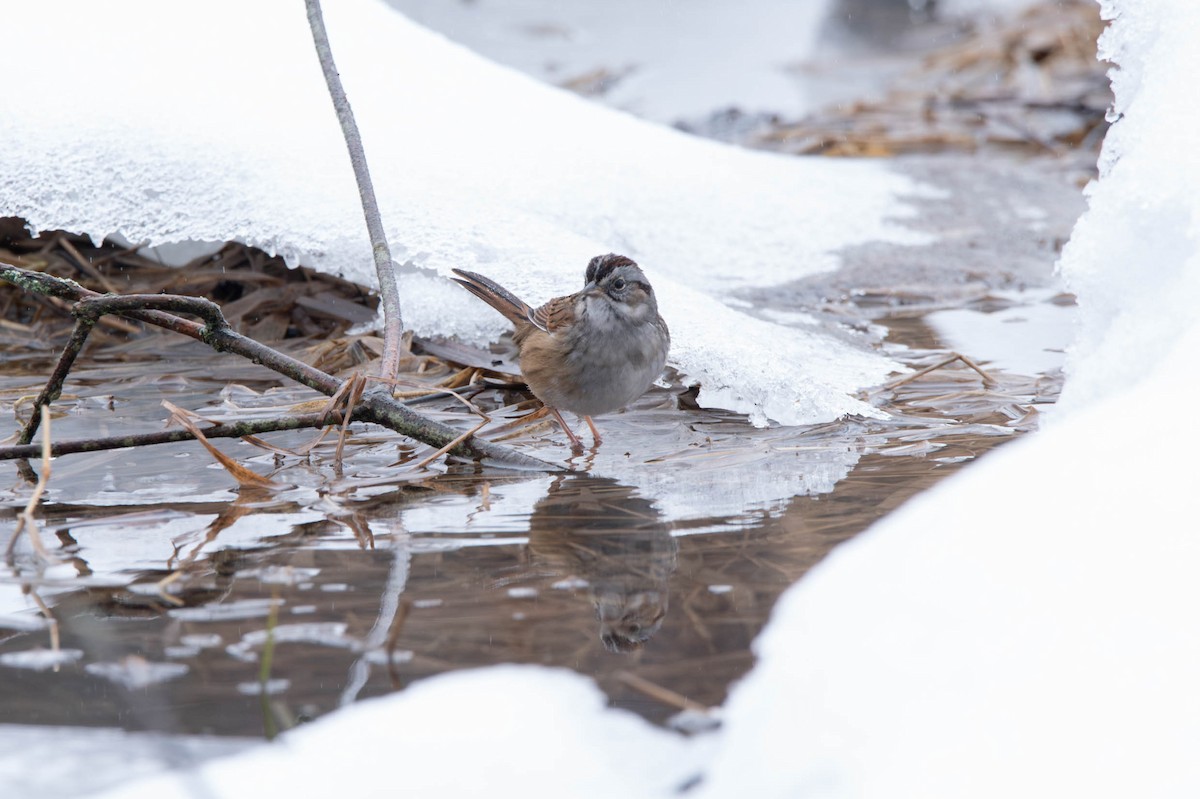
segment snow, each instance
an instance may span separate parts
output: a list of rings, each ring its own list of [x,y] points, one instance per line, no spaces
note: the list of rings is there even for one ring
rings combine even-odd
[[[723,731],[687,744],[633,728],[620,745],[638,747],[633,763],[679,766],[698,748],[711,747],[695,797],[822,797],[1188,796],[1200,789],[1200,693],[1194,688],[1200,654],[1192,610],[1200,600],[1200,542],[1193,523],[1200,513],[1193,468],[1171,456],[1200,450],[1200,431],[1170,410],[1195,394],[1200,328],[1195,316],[1200,197],[1184,188],[1195,184],[1197,157],[1189,139],[1196,111],[1187,102],[1197,68],[1200,8],[1187,1],[1109,0],[1103,10],[1118,19],[1103,44],[1123,65],[1116,81],[1118,108],[1125,114],[1106,143],[1104,175],[1089,193],[1089,207],[1064,255],[1062,269],[1077,291],[1084,320],[1069,360],[1068,397],[1052,428],[1010,445],[906,505],[829,557],[782,598],[756,647],[760,662],[725,704]],[[529,685],[514,684],[504,669],[450,676],[487,698],[503,688],[507,701],[573,708],[563,732],[629,720],[572,694],[563,675],[541,672]],[[494,746],[550,729],[540,718],[513,735],[505,715],[489,714],[453,740],[459,751],[491,757]],[[575,779],[580,756],[602,764],[617,750],[601,736],[557,751],[563,780]],[[434,679],[403,694],[347,711],[406,719],[423,685],[430,696],[446,683]],[[662,787],[605,785],[609,795],[667,796]],[[306,742],[341,723],[336,715],[303,731]],[[522,795],[548,795],[536,784]]]
[[[0,724],[0,783],[6,787],[5,796],[15,799],[77,799],[80,795],[79,786],[88,786],[93,790],[100,790],[160,771],[165,763],[189,763],[231,753],[248,745],[247,740],[201,736],[168,735],[162,732],[129,732],[101,729]]]
[[[1121,63],[1114,84],[1121,118],[1106,140],[1102,178],[1089,190],[1089,209],[1076,227],[1060,267],[1079,297],[1082,324],[1070,354],[1066,390],[1051,429],[1016,443],[918,498],[830,557],[780,601],[767,630],[756,643],[761,663],[727,701],[725,738],[697,796],[827,796],[1184,796],[1200,789],[1200,695],[1194,689],[1200,651],[1190,610],[1199,599],[1200,542],[1193,521],[1200,513],[1192,466],[1175,454],[1196,452],[1200,434],[1171,410],[1196,393],[1200,248],[1195,139],[1197,109],[1189,102],[1200,66],[1194,43],[1200,34],[1200,8],[1188,1],[1108,0],[1102,10],[1115,22],[1103,40],[1103,52]]]
[[[418,795],[667,797],[695,776],[703,777],[689,797],[831,797],[1192,796],[1200,789],[1200,693],[1194,689],[1200,654],[1193,610],[1200,601],[1200,539],[1194,534],[1200,503],[1188,458],[1200,448],[1200,430],[1182,416],[1197,387],[1200,221],[1200,159],[1195,148],[1194,78],[1199,73],[1200,7],[1190,0],[1105,0],[1104,14],[1116,19],[1103,48],[1122,65],[1114,81],[1121,118],[1106,140],[1103,174],[1063,256],[1062,272],[1079,296],[1082,322],[1068,360],[1067,390],[1053,426],[1004,448],[911,502],[830,556],[783,596],[756,647],[760,662],[727,700],[722,731],[685,740],[605,707],[599,693],[583,677],[535,667],[502,667],[431,678],[390,697],[359,703],[285,736],[283,742],[206,766],[198,775],[212,796],[241,796],[265,789],[320,795],[354,784],[357,793],[402,788]],[[112,797],[186,796],[194,784],[174,775],[126,785]]]
[[[1200,433],[1171,414],[1147,414],[1146,409],[1196,387],[1189,369],[1200,343],[1200,327],[1195,327],[1140,384],[1065,420],[1051,430],[1011,445],[902,508],[867,534],[842,547],[781,599],[766,631],[755,644],[761,662],[726,704],[726,736],[698,797],[819,795],[826,796],[951,797],[1193,795],[1200,786],[1200,694],[1194,689],[1200,651],[1191,610],[1200,599],[1200,544],[1193,521],[1200,512],[1192,467],[1172,461],[1168,448],[1193,453],[1200,444]]]
[[[407,322],[418,334],[454,335],[477,344],[500,335],[507,323],[443,277],[459,266],[491,275],[534,304],[579,288],[588,258],[605,251],[623,251],[644,265],[675,335],[671,364],[702,389],[699,403],[747,413],[755,424],[824,422],[848,413],[877,414],[851,394],[899,368],[890,360],[814,333],[754,319],[722,301],[731,288],[777,284],[836,267],[838,250],[868,241],[924,242],[899,222],[912,211],[900,199],[928,191],[881,165],[753,153],[684,135],[601,107],[499,67],[410,22],[381,4],[359,0],[326,8],[330,36],[365,142],[395,259],[408,264],[400,278]],[[0,215],[24,216],[35,230],[65,228],[98,238],[115,233],[148,246],[238,240],[371,285],[375,278],[348,159],[312,50],[306,21],[293,2],[163,4],[128,0],[117,6],[58,0],[11,9],[6,25],[26,32],[8,53],[17,70],[11,90],[0,97]],[[83,57],[107,31],[122,41],[100,59]],[[774,353],[772,369],[762,368],[764,352]],[[59,100],[64,96],[87,98],[84,106]],[[64,23],[43,26],[47,14]],[[798,51],[812,35],[800,32]]]
[[[1163,3],[1128,0],[1118,4],[1108,0],[1102,4],[1104,16],[1115,20],[1101,40],[1101,56],[1121,63],[1113,75],[1116,114],[1123,116],[1106,138],[1101,159],[1102,178],[1088,189],[1090,212],[1080,220],[1062,257],[1061,271],[1069,287],[1079,295],[1079,331],[1068,362],[1068,379],[1060,406],[1065,411],[1084,406],[1150,374],[1172,349],[1175,342],[1194,326],[1200,294],[1200,207],[1195,194],[1200,181],[1200,156],[1195,131],[1200,129],[1200,105],[1180,99],[1195,96],[1188,79],[1200,73],[1200,54],[1193,45],[1200,30],[1200,11],[1194,3],[1177,0]]]
[[[626,712],[606,712],[604,696],[586,677],[529,666],[500,666],[481,674],[460,671],[419,682],[405,691],[403,709],[389,701],[366,701],[349,706],[318,724],[299,728],[276,744],[210,764],[189,781],[162,775],[104,794],[119,799],[190,797],[198,794],[215,797],[247,796],[262,793],[303,796],[335,796],[350,791],[358,796],[519,797],[524,798],[562,796],[603,799],[615,796],[668,796],[698,772],[708,747],[689,743]]]
[[[1189,1],[1106,0],[1102,13],[1115,21],[1103,42],[1103,52],[1121,63],[1114,84],[1121,118],[1105,141],[1104,168],[1062,259],[1062,272],[1078,294],[1082,323],[1069,356],[1066,393],[1050,429],[1015,443],[911,502],[832,555],[782,598],[757,646],[759,665],[727,701],[723,741],[697,796],[1016,796],[1185,796],[1200,789],[1200,695],[1194,688],[1200,653],[1191,610],[1200,599],[1200,542],[1194,524],[1200,510],[1190,458],[1200,445],[1200,433],[1175,410],[1196,394],[1195,355],[1200,346],[1197,318],[1200,204],[1195,136],[1194,80],[1200,65],[1193,43],[1200,37],[1200,7]]]

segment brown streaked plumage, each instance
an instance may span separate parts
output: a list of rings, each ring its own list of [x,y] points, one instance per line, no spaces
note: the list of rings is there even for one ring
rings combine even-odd
[[[642,270],[629,257],[609,253],[593,258],[586,269],[584,289],[574,294],[553,299],[535,309],[486,276],[455,268],[455,280],[510,320],[515,326],[514,341],[518,347],[521,370],[532,392],[550,409],[566,432],[575,452],[583,451],[582,444],[560,416],[563,409],[582,415],[591,430],[596,444],[602,442],[591,416],[619,409],[641,396],[662,372],[669,346],[669,331],[658,312],[656,298]]]

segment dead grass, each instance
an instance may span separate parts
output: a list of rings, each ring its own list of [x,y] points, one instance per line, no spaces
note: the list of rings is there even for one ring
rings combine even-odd
[[[1061,156],[1078,151],[1095,153],[1108,126],[1104,115],[1111,102],[1105,64],[1096,60],[1096,40],[1103,26],[1095,3],[1090,0],[1068,0],[1038,5],[1004,23],[980,23],[962,40],[927,55],[914,69],[898,78],[883,97],[825,109],[800,120],[777,122],[757,139],[758,146],[800,154],[864,157],[888,157],[905,154],[1002,148],[1013,151]]]

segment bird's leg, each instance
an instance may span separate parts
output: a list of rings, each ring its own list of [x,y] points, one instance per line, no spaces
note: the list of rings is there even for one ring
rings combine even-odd
[[[585,416],[583,417],[590,429],[594,439],[594,445],[597,446],[602,443],[602,438],[598,430],[590,416]]]
[[[557,409],[547,406],[555,417],[570,440],[570,445],[573,452],[577,454],[584,452],[584,448],[578,437],[574,434]]]

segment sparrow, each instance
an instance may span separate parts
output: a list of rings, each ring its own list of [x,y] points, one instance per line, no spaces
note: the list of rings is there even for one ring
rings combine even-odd
[[[628,257],[611,253],[594,257],[586,268],[584,289],[574,294],[554,298],[535,309],[486,276],[454,268],[455,280],[514,323],[521,372],[533,394],[544,403],[565,431],[575,454],[583,451],[583,445],[561,416],[563,410],[578,414],[587,422],[597,446],[603,441],[591,417],[622,408],[640,397],[660,375],[665,365],[670,341],[668,326],[659,314],[655,294],[641,268]]]

